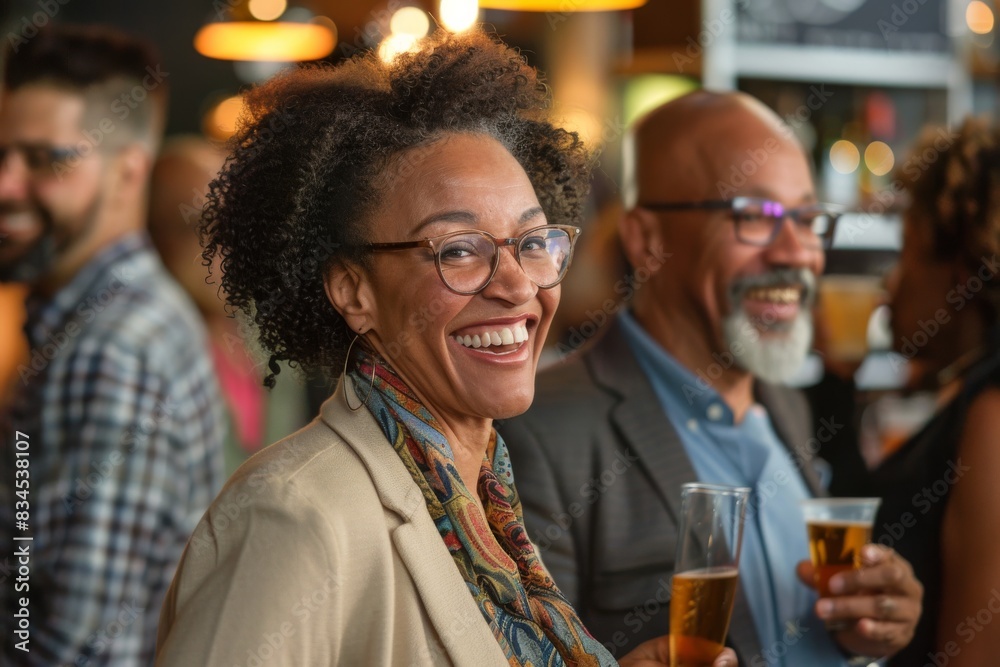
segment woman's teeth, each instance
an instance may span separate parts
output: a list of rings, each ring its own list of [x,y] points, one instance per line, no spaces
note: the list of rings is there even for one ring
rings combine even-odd
[[[455,340],[464,346],[474,348],[486,348],[492,346],[519,344],[529,339],[527,328],[524,324],[508,328],[504,328],[494,331],[489,331],[474,335],[458,335],[454,336]]]

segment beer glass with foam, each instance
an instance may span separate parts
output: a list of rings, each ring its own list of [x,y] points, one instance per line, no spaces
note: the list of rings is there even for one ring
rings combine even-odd
[[[723,649],[732,611],[738,579],[738,569],[744,520],[750,488],[694,483],[683,485],[679,536],[670,607],[670,667],[709,667]]]

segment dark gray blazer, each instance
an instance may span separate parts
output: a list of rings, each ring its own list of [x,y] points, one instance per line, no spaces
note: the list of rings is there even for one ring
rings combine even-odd
[[[674,567],[681,484],[698,480],[681,442],[635,358],[616,321],[586,353],[577,355],[538,375],[534,404],[526,414],[497,425],[510,449],[516,486],[522,500],[527,529],[559,587],[574,605],[586,627],[620,658],[644,640],[669,632],[669,586]],[[798,391],[757,383],[757,400],[767,409],[779,438],[803,461],[812,460],[806,445],[812,430],[809,406]],[[761,649],[749,609],[741,591],[737,595],[728,641],[746,666]],[[808,488],[817,495],[823,492],[811,464],[800,468]]]

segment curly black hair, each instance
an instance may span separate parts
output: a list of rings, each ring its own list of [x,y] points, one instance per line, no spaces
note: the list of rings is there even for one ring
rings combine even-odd
[[[936,258],[945,261],[959,261],[973,274],[980,270],[984,258],[990,259],[1000,253],[1000,127],[986,120],[969,117],[956,131],[950,133],[940,128],[927,128],[915,144],[904,169],[903,185],[910,197],[910,218],[914,224],[927,226]],[[990,322],[995,324],[1000,318],[1000,281],[984,282],[982,304],[987,308]]]
[[[262,346],[272,355],[266,385],[273,386],[279,360],[330,376],[338,374],[353,333],[326,297],[322,276],[334,260],[364,263],[369,259],[363,247],[385,184],[400,170],[419,169],[420,149],[450,133],[478,133],[493,137],[506,147],[525,170],[550,224],[578,224],[584,209],[593,159],[576,134],[556,127],[547,120],[550,98],[547,87],[522,56],[494,36],[475,30],[455,36],[438,31],[416,52],[401,55],[387,65],[372,53],[360,55],[335,67],[310,66],[281,75],[247,93],[245,113],[235,137],[233,152],[217,179],[213,181],[200,226],[206,265],[221,256],[221,284],[230,307],[243,311],[255,323]]]

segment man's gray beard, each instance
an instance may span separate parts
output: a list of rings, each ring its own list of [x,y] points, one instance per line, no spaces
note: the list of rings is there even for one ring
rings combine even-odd
[[[807,308],[801,309],[791,324],[783,330],[761,333],[741,308],[737,306],[723,321],[723,333],[727,349],[731,351],[738,365],[756,377],[767,382],[781,384],[791,379],[802,365],[811,347],[813,335],[812,315]]]

